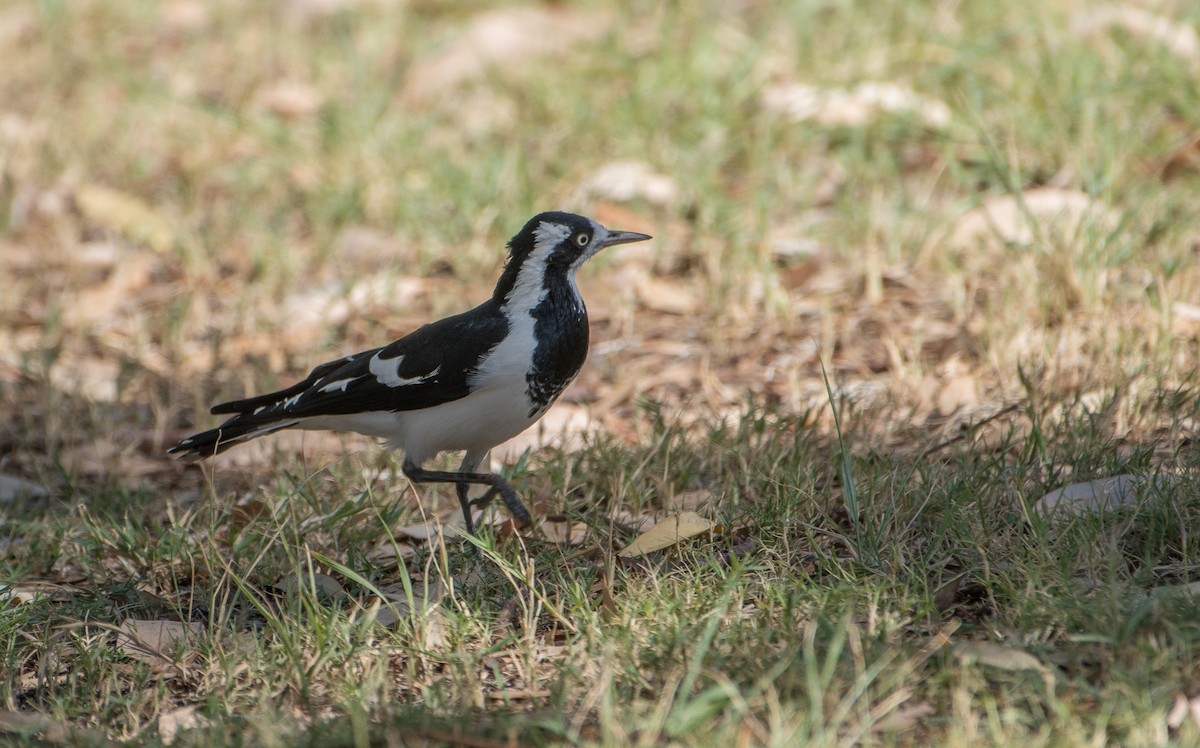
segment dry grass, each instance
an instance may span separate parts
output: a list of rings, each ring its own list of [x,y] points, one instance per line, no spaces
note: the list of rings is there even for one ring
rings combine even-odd
[[[1200,635],[1195,599],[1166,592],[1196,582],[1195,374],[1200,353],[1200,108],[1196,11],[1182,1],[1098,8],[1083,2],[795,4],[546,4],[514,8],[384,0],[9,3],[0,16],[0,404],[0,474],[44,488],[41,498],[0,494],[0,573],[22,596],[0,608],[0,731],[24,714],[47,740],[140,739],[358,744],[416,735],[437,741],[702,742],[720,744],[1185,742],[1194,739]],[[236,451],[206,474],[168,462],[164,447],[209,422],[208,404],[289,381],[330,356],[375,345],[487,295],[507,237],[538,209],[585,211],[612,226],[655,234],[656,242],[599,259],[582,280],[594,323],[591,361],[552,416],[544,441],[571,445],[522,457],[529,439],[508,450],[509,473],[569,544],[504,536],[481,556],[403,534],[425,519],[388,460],[361,439],[309,435]],[[1169,495],[1110,516],[1045,523],[1027,507],[1061,483],[1129,472],[1180,474]],[[643,567],[613,560],[638,523],[688,505],[723,523],[723,534]],[[140,643],[116,630],[140,620],[197,623],[187,636]],[[421,511],[451,508],[433,492]]]

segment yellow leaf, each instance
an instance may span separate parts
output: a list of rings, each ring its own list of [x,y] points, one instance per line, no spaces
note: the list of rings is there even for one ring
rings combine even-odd
[[[143,200],[127,193],[102,186],[85,184],[79,187],[75,194],[75,201],[80,211],[85,217],[109,230],[133,240],[141,242],[158,252],[165,252],[171,249],[175,237],[172,225]]]
[[[703,518],[694,512],[688,511],[670,516],[659,522],[643,533],[617,555],[628,558],[640,556],[678,543],[685,539],[711,531],[715,527],[715,523]]]

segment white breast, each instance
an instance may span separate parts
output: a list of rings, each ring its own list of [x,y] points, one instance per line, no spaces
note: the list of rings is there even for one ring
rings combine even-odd
[[[338,431],[351,431],[387,440],[389,447],[403,450],[407,457],[420,464],[442,451],[487,450],[519,434],[538,420],[542,413],[529,414],[530,404],[525,393],[525,383],[523,378],[477,391],[461,399],[423,410],[395,412],[379,411],[307,419],[296,426],[305,429],[326,429]]]

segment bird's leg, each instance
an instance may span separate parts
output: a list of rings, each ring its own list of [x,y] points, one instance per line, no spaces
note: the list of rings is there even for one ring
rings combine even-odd
[[[467,487],[472,484],[490,486],[485,498],[499,494],[515,520],[523,526],[531,525],[532,521],[528,511],[521,502],[511,484],[499,475],[490,473],[437,471],[427,470],[406,459],[402,469],[405,475],[414,483],[456,483],[460,503],[463,509],[468,531],[474,535],[474,525],[470,510],[472,502],[467,497]]]

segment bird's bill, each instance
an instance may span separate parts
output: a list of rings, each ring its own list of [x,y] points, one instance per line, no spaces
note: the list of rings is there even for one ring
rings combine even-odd
[[[610,230],[597,249],[620,244],[650,240],[652,236],[640,233],[627,231],[612,231]]]

